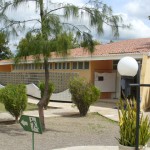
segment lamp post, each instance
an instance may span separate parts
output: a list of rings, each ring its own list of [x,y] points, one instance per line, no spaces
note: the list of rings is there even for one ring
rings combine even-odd
[[[134,77],[138,72],[138,84],[134,85],[137,87],[137,95],[136,99],[137,99],[136,105],[137,109],[136,114],[136,150],[138,150],[139,144],[139,121],[140,117],[139,119],[140,114],[139,116],[140,112],[140,80],[139,80],[140,78],[138,70],[138,65],[137,61],[134,58],[127,56],[121,59],[120,60],[118,63],[117,67],[118,71],[121,76],[132,77]]]

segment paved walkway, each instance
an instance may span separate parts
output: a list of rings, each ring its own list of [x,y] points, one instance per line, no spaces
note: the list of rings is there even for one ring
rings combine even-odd
[[[51,109],[45,110],[45,117],[58,116],[64,115],[70,113],[76,113],[74,112],[78,113],[78,111],[76,107],[74,107],[74,104],[70,103],[64,103],[60,102],[62,103],[56,102],[50,102],[48,106],[52,107],[53,108],[58,108],[56,109]],[[118,110],[113,108],[116,106],[114,104],[110,105],[111,104],[105,104],[104,106],[104,102],[101,107],[101,102],[100,102],[98,103],[97,103],[93,106],[91,106],[89,112],[97,112],[103,116],[115,121],[118,121]],[[32,103],[37,104],[38,102],[39,101],[33,98],[29,97],[28,100],[29,103]],[[35,115],[38,116],[38,113],[35,113],[38,111],[34,111],[34,116]],[[30,112],[26,112],[24,113],[26,114],[30,114]],[[109,107],[106,106],[109,105]],[[33,112],[33,111],[31,112],[32,114]]]
[[[51,117],[65,115],[71,114],[78,113],[78,111],[76,107],[73,107],[73,104],[71,103],[50,102],[49,105],[52,108],[50,109],[45,110],[45,117]],[[97,112],[101,115],[110,119],[114,121],[118,121],[118,111],[119,110],[115,109],[115,104],[106,103],[104,104],[103,102],[99,102],[94,105],[90,107],[90,111],[88,112]],[[118,150],[120,149],[116,146],[79,146],[81,147],[77,146],[79,147],[71,147],[60,149],[58,150],[111,150]],[[6,113],[0,113],[0,121],[12,120],[13,118],[9,113],[5,112]],[[38,116],[38,111],[36,110],[32,111],[25,111],[24,114],[27,115],[34,116]],[[28,97],[28,102],[31,103],[37,104],[39,100],[36,99],[31,97]],[[150,118],[150,112],[146,112],[148,113],[144,113],[144,114],[149,116]],[[147,150],[150,150],[148,147]],[[54,149],[57,150],[59,149]]]

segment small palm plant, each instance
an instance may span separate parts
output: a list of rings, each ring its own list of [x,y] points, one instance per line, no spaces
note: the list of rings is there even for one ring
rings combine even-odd
[[[120,134],[120,138],[118,140],[121,145],[134,147],[136,145],[135,140],[136,142],[136,100],[134,99],[129,99],[131,100],[125,99],[127,100],[120,100],[120,102],[118,104],[118,110],[119,120]],[[143,114],[141,114],[140,118],[139,135],[139,145],[144,146],[145,146],[150,138],[150,122],[148,116],[144,117],[143,118]]]

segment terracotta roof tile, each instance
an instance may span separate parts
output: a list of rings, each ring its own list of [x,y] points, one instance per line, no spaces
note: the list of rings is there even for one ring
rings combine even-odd
[[[93,56],[110,56],[116,54],[124,54],[129,53],[127,54],[133,53],[131,54],[136,53],[137,55],[137,53],[141,54],[146,52],[150,52],[150,38],[141,38],[143,39],[138,39],[126,40],[112,43],[101,45],[97,45],[93,54],[90,53],[86,50],[82,48],[77,48],[69,50],[67,58],[68,57],[72,58],[83,57],[87,57],[92,55]],[[62,58],[62,56],[57,54],[53,52],[52,54],[51,52],[51,58]],[[33,56],[30,56],[26,59],[33,62],[34,58]],[[10,60],[1,60],[0,63],[10,62]],[[41,57],[42,59],[42,54]]]
[[[97,45],[95,48],[95,50],[93,54],[92,55],[93,56],[102,56],[114,54],[118,54],[133,53],[141,53],[141,54],[145,52],[150,52],[150,38],[145,38],[141,39],[137,39],[121,41],[107,44],[101,45]],[[71,49],[70,51],[70,55],[67,56],[69,57],[86,57],[91,55],[87,50],[86,50],[82,48],[74,48],[76,49]],[[60,59],[60,56],[59,57]]]

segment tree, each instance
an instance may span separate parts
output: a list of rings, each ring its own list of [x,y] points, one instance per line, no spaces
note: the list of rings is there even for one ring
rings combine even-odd
[[[8,46],[7,48],[8,41],[7,36],[4,32],[0,32],[0,60],[7,59],[11,58],[13,55],[9,48]]]
[[[81,25],[76,25],[67,21],[72,17],[74,20],[78,20],[79,17],[83,18],[84,17],[89,17],[89,26],[94,27],[99,35],[100,35],[104,32],[103,27],[104,23],[108,25],[112,28],[112,32],[115,37],[119,36],[119,26],[124,28],[128,26],[122,25],[122,20],[120,16],[112,14],[112,9],[105,4],[98,0],[91,0],[83,6],[79,7],[72,4],[57,3],[53,3],[49,0],[48,5],[51,6],[49,10],[45,6],[43,0],[34,0],[36,4],[36,8],[39,13],[39,18],[35,18],[27,20],[15,20],[9,19],[6,15],[6,10],[12,5],[15,9],[19,7],[19,5],[29,1],[21,0],[15,0],[12,2],[5,2],[1,7],[1,17],[4,25],[6,26],[2,30],[10,29],[11,26],[14,32],[16,26],[18,30],[19,28],[24,27],[25,24],[29,22],[33,22],[38,24],[37,28],[33,27],[29,34],[27,36],[28,41],[24,40],[22,42],[29,43],[27,47],[21,46],[21,42],[18,48],[17,55],[18,58],[25,58],[30,55],[32,55],[39,59],[41,53],[44,61],[45,77],[45,87],[43,96],[38,104],[39,112],[39,116],[44,130],[45,128],[44,117],[44,113],[43,109],[46,103],[47,105],[48,93],[49,79],[48,60],[50,56],[50,52],[62,53],[66,55],[67,51],[70,47],[70,41],[68,37],[71,32],[75,37],[83,42],[85,47],[89,52],[93,53],[94,49],[94,44],[91,33],[90,29],[86,28],[87,32],[81,29]],[[59,10],[62,13],[58,13]],[[83,24],[82,27],[85,27]]]

